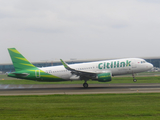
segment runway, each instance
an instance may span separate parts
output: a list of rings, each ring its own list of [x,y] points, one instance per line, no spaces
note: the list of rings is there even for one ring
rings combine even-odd
[[[0,85],[0,96],[13,95],[42,95],[61,94],[95,94],[114,93],[160,93],[160,84],[143,84],[134,83],[132,84],[89,84],[89,88],[84,88],[83,89],[82,84],[57,84],[39,85]]]

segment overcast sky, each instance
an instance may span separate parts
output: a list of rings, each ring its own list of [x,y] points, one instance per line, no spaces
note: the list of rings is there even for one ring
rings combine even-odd
[[[160,56],[160,0],[0,0],[0,63],[11,63],[7,48],[14,47],[27,58],[30,62],[49,60],[47,61],[57,60],[61,58],[68,61],[70,58],[83,59],[117,58],[130,57],[153,57]]]

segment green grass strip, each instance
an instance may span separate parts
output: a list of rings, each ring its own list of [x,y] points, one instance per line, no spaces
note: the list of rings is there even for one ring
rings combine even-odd
[[[155,94],[147,93],[149,94],[143,93],[139,94],[135,93],[137,94],[103,94],[81,95],[43,95],[37,96],[39,95],[27,96],[0,96],[0,120],[29,120],[27,119],[36,120],[63,120],[61,119],[70,120],[105,120],[103,119],[110,120],[159,120],[160,118],[160,94],[158,93],[153,93]]]

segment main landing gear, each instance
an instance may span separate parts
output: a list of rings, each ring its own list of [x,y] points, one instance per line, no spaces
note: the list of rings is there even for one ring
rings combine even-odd
[[[132,74],[133,78],[133,82],[137,82],[137,78],[136,80],[133,72]]]
[[[85,83],[83,85],[84,88],[88,88],[88,84],[86,80]]]

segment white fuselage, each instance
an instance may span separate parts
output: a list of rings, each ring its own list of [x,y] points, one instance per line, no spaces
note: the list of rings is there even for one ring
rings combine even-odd
[[[152,64],[147,62],[143,59],[137,58],[126,58],[124,59],[120,59],[110,60],[102,61],[92,62],[76,64],[68,65],[72,68],[76,70],[81,71],[93,73],[97,73],[97,74],[101,73],[110,72],[112,73],[112,76],[119,75],[130,74],[142,72],[149,70],[154,66]],[[39,68],[42,70],[47,73],[51,74],[60,78],[69,80],[74,79],[74,80],[79,79],[79,77],[75,75],[74,75],[69,71],[64,68],[64,66],[60,65],[62,66],[57,66],[49,67]]]

